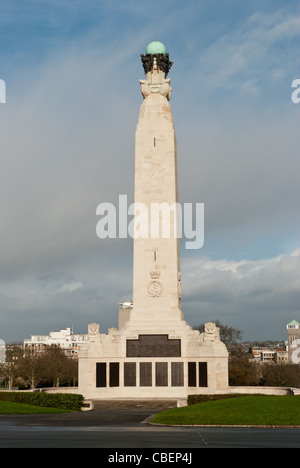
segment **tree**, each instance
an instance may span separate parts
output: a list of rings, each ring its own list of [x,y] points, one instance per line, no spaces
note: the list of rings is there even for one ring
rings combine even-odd
[[[22,357],[23,353],[23,346],[17,343],[13,343],[6,346],[5,358],[5,362],[1,363],[0,370],[0,375],[3,381],[7,382],[9,390],[11,390],[17,377],[19,377],[20,361]]]
[[[68,357],[66,364],[66,377],[69,384],[70,386],[72,381],[72,386],[76,386],[76,384],[78,380],[78,359],[76,358]]]
[[[229,359],[229,364],[228,368],[229,376],[229,385],[234,386],[245,386],[256,385],[260,380],[260,372],[259,365],[255,362],[250,362],[248,356],[246,355],[243,357]]]
[[[43,355],[40,353],[29,352],[22,356],[19,363],[19,375],[32,390],[34,388],[43,382],[43,378],[45,371],[43,368],[44,364]]]
[[[4,363],[0,363],[0,379],[6,383],[10,391],[19,378],[32,389],[42,385],[59,387],[61,385],[75,385],[78,379],[78,360],[73,357],[68,357],[63,349],[54,345],[46,347],[41,351],[37,352],[24,352],[23,345],[6,345],[6,359]]]
[[[300,387],[300,367],[298,364],[276,363],[266,363],[261,366],[261,374],[265,385],[269,386],[290,387]]]
[[[44,381],[52,382],[54,387],[59,387],[61,383],[65,383],[68,379],[67,374],[67,370],[68,358],[63,350],[59,347],[55,345],[51,345],[44,350],[42,354],[43,365],[42,366],[42,376]]]

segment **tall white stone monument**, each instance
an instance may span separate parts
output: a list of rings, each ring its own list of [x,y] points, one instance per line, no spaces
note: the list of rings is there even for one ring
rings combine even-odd
[[[135,219],[133,273],[133,302],[121,305],[119,312],[119,327],[109,329],[107,334],[101,334],[99,324],[88,325],[88,342],[79,353],[79,391],[86,398],[98,399],[117,398],[186,398],[188,394],[205,393],[225,393],[228,388],[228,355],[226,347],[220,340],[218,327],[212,322],[206,324],[204,334],[192,329],[184,320],[181,308],[181,281],[177,214],[178,201],[177,178],[177,147],[170,102],[171,93],[170,80],[167,76],[172,65],[165,47],[161,42],[155,41],[148,45],[145,55],[141,55],[145,76],[140,82],[143,99],[136,131],[135,150]],[[199,321],[201,321],[201,310],[199,310]]]

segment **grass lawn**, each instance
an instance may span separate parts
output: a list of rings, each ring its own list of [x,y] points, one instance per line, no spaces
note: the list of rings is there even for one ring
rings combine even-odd
[[[222,399],[213,401],[199,403],[185,407],[166,410],[156,415],[151,421],[153,423],[176,425],[262,425],[284,425],[300,425],[300,396],[270,396],[254,395],[252,396],[239,396],[235,398]]]
[[[64,410],[55,408],[34,406],[26,404],[7,401],[0,401],[0,415],[7,414],[41,414],[58,413],[62,413],[69,412],[69,410]]]

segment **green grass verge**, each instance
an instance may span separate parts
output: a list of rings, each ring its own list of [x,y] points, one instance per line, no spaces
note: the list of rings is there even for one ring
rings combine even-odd
[[[158,414],[151,419],[151,423],[174,425],[252,425],[271,426],[278,425],[282,426],[295,425],[300,425],[300,396],[270,396],[254,395],[252,396],[241,396],[237,398],[224,399],[199,403],[185,407],[166,410]]]
[[[40,414],[61,413],[70,412],[71,410],[55,408],[47,407],[41,407],[27,404],[19,403],[8,401],[0,401],[0,415],[19,414]]]

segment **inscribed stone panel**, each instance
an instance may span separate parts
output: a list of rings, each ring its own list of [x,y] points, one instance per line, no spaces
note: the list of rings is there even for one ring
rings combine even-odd
[[[172,362],[171,365],[171,385],[174,386],[183,386],[184,384],[184,377],[183,366],[183,362]]]
[[[156,386],[168,386],[168,363],[164,362],[157,362],[155,368],[156,366]]]
[[[140,365],[140,386],[152,386],[152,363],[150,362],[141,362]]]
[[[136,363],[130,363],[132,362],[126,363],[125,361],[124,366],[124,386],[136,386]]]
[[[167,335],[139,335],[139,338],[136,340],[127,340],[127,357],[181,357],[181,339],[169,339]]]

